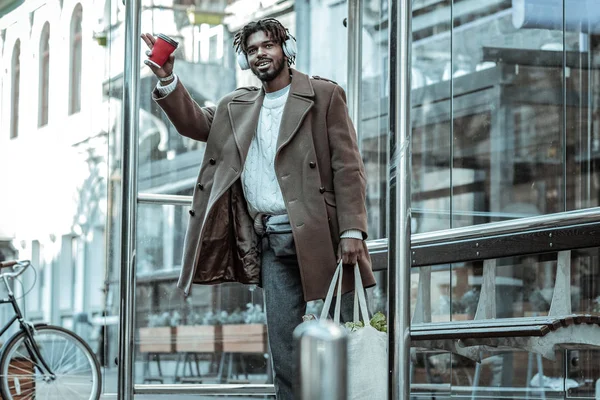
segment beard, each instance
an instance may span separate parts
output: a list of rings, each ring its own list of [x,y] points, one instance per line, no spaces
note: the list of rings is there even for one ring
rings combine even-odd
[[[279,61],[271,59],[272,64],[270,69],[266,71],[261,71],[256,67],[256,63],[252,65],[251,69],[255,76],[263,82],[269,82],[276,78],[284,69],[286,61],[284,57],[278,60]]]

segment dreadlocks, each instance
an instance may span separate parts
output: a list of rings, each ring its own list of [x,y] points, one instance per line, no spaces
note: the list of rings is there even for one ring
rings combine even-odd
[[[285,27],[277,20],[273,18],[267,18],[252,22],[251,22],[246,25],[237,32],[234,37],[233,46],[237,53],[243,52],[245,55],[247,51],[246,45],[248,37],[257,32],[262,31],[268,34],[271,40],[281,45],[288,39],[293,37]],[[288,66],[292,65],[295,61],[295,57],[288,58]]]

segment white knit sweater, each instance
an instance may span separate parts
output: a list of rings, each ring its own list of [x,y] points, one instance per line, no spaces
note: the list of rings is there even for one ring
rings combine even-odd
[[[242,174],[242,181],[244,193],[250,213],[253,217],[258,213],[277,215],[286,213],[285,203],[277,179],[274,167],[274,163],[277,147],[277,141],[283,110],[289,94],[290,84],[284,88],[272,93],[266,93],[260,115],[256,133],[251,142]]]

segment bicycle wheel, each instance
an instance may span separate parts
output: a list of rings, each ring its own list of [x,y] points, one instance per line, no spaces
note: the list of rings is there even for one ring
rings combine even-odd
[[[101,391],[101,376],[99,363],[89,346],[78,336],[62,327],[52,326],[40,326],[35,328],[34,339],[45,362],[55,375],[55,380],[43,373],[44,369],[39,361],[32,357],[27,347],[30,346],[26,333],[22,331],[12,337],[6,345],[0,360],[0,388],[4,400],[38,399],[53,400],[79,399],[84,400],[99,400]]]

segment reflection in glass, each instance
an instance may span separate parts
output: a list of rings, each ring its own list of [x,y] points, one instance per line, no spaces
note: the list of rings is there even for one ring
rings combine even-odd
[[[358,120],[356,126],[359,137],[361,141],[360,146],[367,177],[367,189],[368,233],[369,239],[379,239],[386,237],[387,220],[386,211],[387,203],[388,157],[387,153],[388,131],[388,101],[389,97],[388,54],[388,35],[381,34],[388,28],[383,26],[388,17],[387,2],[379,2],[371,1],[360,3],[364,6],[361,11],[363,15],[362,42],[361,95]]]
[[[413,106],[411,111],[412,131],[412,195],[411,202],[413,223],[411,232],[418,233],[450,228],[450,190],[452,182],[451,165],[451,139],[452,135],[451,112],[451,82],[445,75],[444,68],[452,61],[450,28],[452,0],[445,0],[433,3],[425,1],[415,1],[413,5],[413,20],[412,69],[411,98]]]
[[[528,398],[565,399],[564,385],[570,381],[563,379],[564,352],[557,352],[555,361],[547,360],[538,355],[524,351],[514,350],[506,350],[498,354],[484,359],[479,363],[452,355],[452,395],[457,396],[470,396],[475,399]]]
[[[542,6],[531,0],[518,1],[476,2],[468,5],[455,2],[435,2],[415,1],[413,21],[413,193],[414,233],[546,214],[598,205],[598,186],[595,174],[595,155],[598,142],[595,126],[596,95],[593,89],[597,71],[594,52],[599,47],[594,35],[599,17],[587,2],[553,0]]]
[[[461,356],[416,349],[413,358],[413,382],[416,392],[428,391],[443,392],[451,389],[454,395],[471,395],[475,398],[496,398],[528,392],[533,396],[541,396],[542,390],[547,398],[565,398],[565,390],[574,397],[588,397],[595,392],[595,383],[600,377],[600,372],[589,359],[596,353],[578,345],[561,346],[565,340],[575,343],[588,340],[585,335],[589,335],[585,322],[573,325],[573,337],[566,339],[556,336],[547,340],[555,345],[555,360],[543,357],[543,352],[526,352],[538,340],[534,337],[532,342],[503,342],[505,347],[488,346],[480,348],[479,353],[483,359],[481,363]],[[519,257],[508,257],[495,260],[496,274],[494,281],[496,318],[531,318],[548,316],[551,309],[565,309],[564,314],[554,315],[568,317],[574,314],[600,316],[600,287],[595,283],[600,272],[599,248],[591,248],[557,253],[538,254]],[[419,290],[425,292],[422,282],[425,272],[432,269],[427,296],[431,303],[428,310],[432,322],[473,320],[484,292],[483,285],[485,267],[482,262],[470,262],[451,265],[451,280],[443,279],[448,276],[448,266],[443,265],[416,269],[413,273],[412,294],[413,323],[424,311],[416,307],[428,304],[418,297]],[[563,264],[568,270],[564,281],[558,281],[558,257],[563,257]],[[571,310],[560,295],[555,297],[556,289],[570,293]],[[465,342],[462,346],[474,346],[477,341]],[[568,370],[566,374],[562,368],[565,364]],[[443,379],[444,374],[448,374],[449,378]]]
[[[181,247],[188,219],[187,208],[176,206],[139,204],[138,209],[137,247],[136,330],[137,343],[136,362],[136,383],[270,383],[271,379],[262,291],[256,287],[237,284],[207,285],[195,285],[190,296],[186,297],[175,286],[179,273],[181,258]]]

